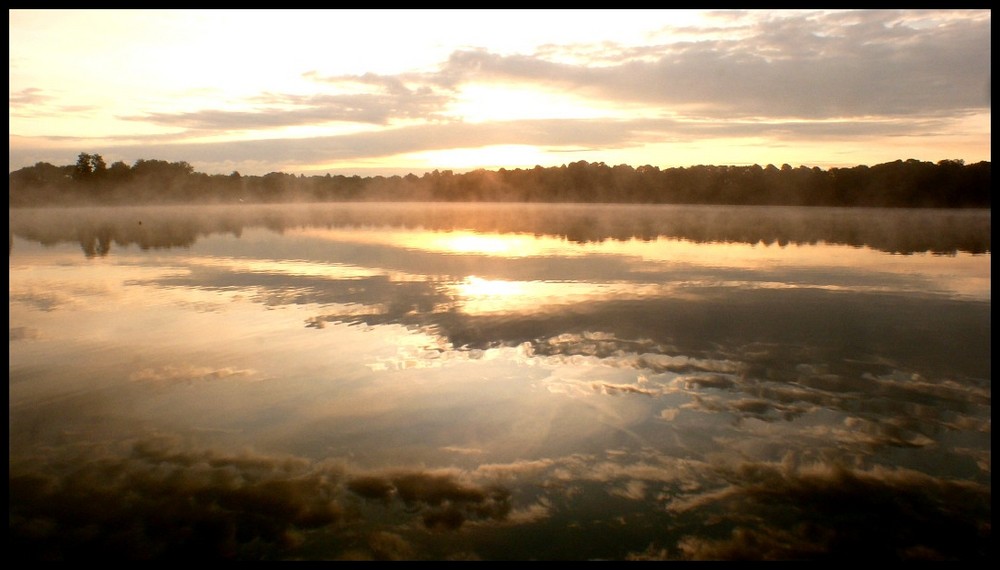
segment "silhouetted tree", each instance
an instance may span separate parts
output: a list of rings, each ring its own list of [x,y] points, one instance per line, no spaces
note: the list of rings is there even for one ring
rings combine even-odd
[[[98,154],[80,153],[75,166],[73,174],[73,178],[78,181],[82,181],[91,180],[96,174],[101,173],[106,170],[106,166],[102,157]]]
[[[177,202],[300,201],[407,200],[562,202],[630,202],[694,204],[916,207],[990,207],[991,165],[988,161],[969,165],[959,160],[944,160],[934,163],[909,159],[874,165],[822,170],[817,167],[734,166],[702,165],[662,169],[647,164],[636,168],[622,164],[612,167],[602,162],[578,161],[556,167],[489,171],[480,168],[460,175],[448,170],[388,177],[332,176],[304,176],[273,172],[263,176],[197,174],[189,163],[140,159],[131,167],[119,160],[108,168],[100,154],[80,153],[76,164],[60,168],[43,162],[9,173],[9,202],[11,206],[44,203],[61,204],[86,202],[111,203]]]

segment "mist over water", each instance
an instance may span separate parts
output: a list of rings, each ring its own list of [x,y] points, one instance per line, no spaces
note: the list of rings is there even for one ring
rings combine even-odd
[[[285,206],[35,209],[10,210],[10,535],[17,559],[904,559],[982,560],[991,557],[990,210],[896,210],[771,207],[470,204],[298,204]]]
[[[466,230],[478,233],[526,234],[551,237],[575,243],[612,241],[671,239],[700,242],[794,245],[825,243],[869,248],[892,253],[990,253],[990,222],[989,209],[814,208],[775,206],[726,207],[691,205],[572,204],[392,203],[342,203],[221,206],[142,206],[58,208],[22,208],[11,210],[10,231],[14,235],[43,243],[78,241],[92,254],[112,245],[136,245],[143,249],[188,246],[204,235],[223,234],[241,235],[242,230],[263,227],[279,233],[296,228],[390,228],[442,232]]]

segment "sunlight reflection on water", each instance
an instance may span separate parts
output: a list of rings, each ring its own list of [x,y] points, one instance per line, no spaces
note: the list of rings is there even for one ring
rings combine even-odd
[[[883,212],[822,209],[490,205],[350,205],[215,208],[10,210],[10,530],[21,558],[392,558],[463,559],[985,558],[990,540],[990,212]]]

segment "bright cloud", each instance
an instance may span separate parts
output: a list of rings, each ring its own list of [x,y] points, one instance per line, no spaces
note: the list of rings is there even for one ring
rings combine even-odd
[[[43,161],[68,165],[82,149],[131,163],[140,158],[189,161],[199,172],[263,174],[267,172],[421,173],[436,168],[555,166],[577,160],[667,167],[700,164],[801,164],[821,167],[880,163],[904,158],[990,160],[991,11],[985,10],[733,11],[729,12],[596,10],[500,11],[425,10],[53,11],[13,10],[10,15],[9,158],[11,170]]]

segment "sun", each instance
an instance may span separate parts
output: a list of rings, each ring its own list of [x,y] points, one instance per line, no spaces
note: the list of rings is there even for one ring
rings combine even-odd
[[[506,85],[479,83],[472,83],[461,86],[445,113],[459,118],[466,123],[551,119],[589,119],[614,117],[620,115],[620,109],[575,95],[542,87],[512,84]]]
[[[510,140],[523,140],[521,121],[615,119],[628,117],[628,109],[620,105],[613,107],[596,100],[547,88],[514,84],[472,83],[460,87],[451,103],[444,113],[466,124],[492,124],[491,132],[504,134],[506,130]],[[399,158],[424,164],[429,168],[462,170],[531,167],[563,162],[567,159],[559,151],[578,150],[532,144],[507,144],[501,143],[432,150],[406,154]]]

